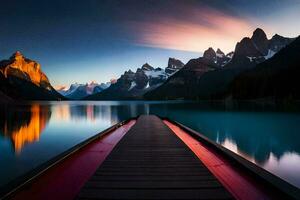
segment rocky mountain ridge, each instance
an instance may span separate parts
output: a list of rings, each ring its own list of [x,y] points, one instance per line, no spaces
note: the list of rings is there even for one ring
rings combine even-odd
[[[29,59],[24,57],[21,53],[21,52],[17,51],[7,60],[0,61],[0,72],[5,76],[3,77],[8,78],[10,76],[16,76],[22,79],[29,81],[38,86],[50,90],[51,86],[49,81],[46,75],[41,71],[41,67],[40,64],[35,61]]]
[[[64,87],[56,90],[60,93],[60,94],[70,99],[73,99],[78,100],[90,95],[101,92],[109,87],[111,83],[110,82],[98,84],[97,82],[93,81],[92,82],[84,84],[81,84],[77,83],[71,84],[69,88]]]
[[[232,62],[233,66],[235,62],[239,62],[239,60],[243,60],[246,58],[249,62],[244,64],[248,65],[252,65],[251,66],[262,62],[270,58],[274,55],[284,47],[294,40],[294,38],[286,38],[277,34],[276,34],[270,39],[268,39],[265,33],[262,29],[258,28],[253,32],[253,34],[251,38],[247,37],[243,38],[240,42],[237,43],[232,60]]]
[[[224,57],[224,53],[220,50],[214,51],[211,47],[204,52],[203,57],[190,60],[186,65],[173,76],[169,78],[166,82],[154,90],[150,91],[143,96],[147,99],[213,99],[217,98],[218,94],[225,92],[231,81],[238,75],[244,71],[252,68],[270,58],[283,48],[294,40],[293,38],[285,38],[276,34],[269,40],[263,30],[258,28],[253,33],[251,38],[246,37],[236,44],[235,51],[228,54]]]
[[[253,33],[251,37],[244,37],[241,41],[237,43],[233,52],[226,54],[220,49],[215,50],[210,47],[204,52],[202,57],[192,59],[185,64],[179,60],[174,58],[169,58],[167,68],[154,68],[150,64],[146,63],[139,68],[134,72],[130,70],[124,72],[119,79],[115,80],[109,84],[99,84],[94,82],[87,84],[72,84],[69,89],[63,88],[58,92],[54,90],[47,77],[41,69],[40,64],[24,56],[19,52],[14,53],[9,59],[0,61],[0,94],[5,101],[16,100],[60,100],[64,99],[63,95],[70,99],[108,100],[133,99],[214,99],[223,95],[226,91],[233,80],[245,71],[250,70],[269,60],[288,45],[294,42],[295,38],[287,38],[276,34],[269,40],[262,29],[258,28]],[[284,57],[288,60],[288,54]],[[278,62],[284,62],[277,58]]]
[[[146,63],[139,68],[134,72],[130,70],[124,72],[124,74],[113,84],[108,88],[97,94],[91,95],[84,99],[96,100],[103,99],[107,100],[124,99],[138,99],[142,98],[143,94],[154,89],[165,82],[168,78],[174,74],[183,67],[184,64],[181,61],[174,58],[169,58],[167,67],[165,69],[159,68],[155,68],[150,65]]]
[[[299,100],[300,98],[299,88],[300,84],[299,80],[300,70],[299,66],[300,60],[300,37],[296,38],[298,39],[293,40],[290,44],[283,48],[276,54],[271,58],[257,65],[256,67],[246,71],[237,76],[231,83],[230,86],[224,95],[225,98],[229,98],[241,100],[250,99],[258,99],[267,98],[275,100]]]
[[[7,96],[13,99],[18,100],[58,100],[65,99],[60,94],[56,92],[50,83],[48,78],[42,70],[40,64],[32,60],[25,57],[18,51],[7,60],[0,61],[0,91]]]

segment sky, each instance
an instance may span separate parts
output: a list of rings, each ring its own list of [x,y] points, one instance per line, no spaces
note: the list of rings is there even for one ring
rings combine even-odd
[[[117,78],[126,70],[130,69],[135,70],[146,62],[155,67],[165,68],[169,57],[175,57],[186,63],[189,59],[200,57],[208,47],[219,48],[227,53],[233,50],[237,42],[244,37],[250,37],[255,28],[259,27],[264,30],[269,38],[276,33],[289,37],[297,37],[300,33],[300,0],[164,0],[87,0],[83,1],[67,0],[10,0],[0,2],[0,60],[9,58],[11,54],[18,50],[22,52],[26,57],[38,61],[54,86],[68,85],[72,83],[85,83],[93,81],[106,82],[113,78]]]

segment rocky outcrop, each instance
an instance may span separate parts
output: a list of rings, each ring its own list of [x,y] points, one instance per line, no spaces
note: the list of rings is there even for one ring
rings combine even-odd
[[[251,38],[244,37],[241,41],[237,43],[234,53],[233,57],[230,63],[228,63],[228,67],[238,67],[245,66],[242,68],[250,68],[272,57],[276,53],[291,42],[294,40],[291,38],[286,38],[275,34],[269,41],[265,33],[262,29],[258,28],[253,32],[253,34]]]
[[[177,59],[173,58],[169,58],[168,63],[168,65],[165,70],[166,73],[171,75],[172,74],[176,72],[181,69],[184,65],[185,64],[181,61]]]
[[[143,68],[144,66],[144,64],[142,68],[138,68],[134,76],[134,80],[132,81],[134,81],[136,85],[136,89],[144,89],[147,85],[149,81],[150,78],[151,80],[151,77],[148,77],[146,74],[146,72],[149,72],[155,69],[152,67],[151,66],[152,70],[147,69]]]
[[[234,54],[234,51],[232,51],[230,52],[227,54],[226,53],[226,57],[230,58],[231,60]]]
[[[31,82],[36,85],[40,87],[42,87],[48,90],[51,90],[51,86],[47,77],[41,70],[41,68],[40,64],[35,61],[26,58],[18,51],[12,55],[9,60],[5,60],[0,62],[0,69],[4,76],[7,78],[10,76],[15,76],[20,78]]]
[[[284,47],[291,43],[294,39],[295,38],[288,38],[281,36],[277,34],[275,34],[269,41],[268,47],[270,48],[268,49],[274,52],[278,52],[280,50]]]
[[[210,47],[210,48],[205,51],[203,55],[203,58],[209,61],[215,62],[217,58],[216,53],[213,48]]]
[[[234,56],[239,56],[256,57],[262,57],[263,55],[257,48],[251,39],[246,37],[247,38],[244,38],[239,42],[236,44]]]
[[[222,51],[218,48],[216,52],[216,57],[222,58],[222,57],[226,56],[223,51]]]
[[[253,32],[252,38],[251,36],[251,40],[255,46],[258,51],[260,51],[261,54],[266,55],[268,53],[268,49],[269,43],[268,39],[265,33],[262,29],[258,28]]]
[[[212,47],[209,47],[205,52],[204,50],[203,59],[207,60],[205,61],[212,64],[215,64],[220,68],[224,66],[230,61],[231,57],[230,57],[226,55],[218,48],[216,52]]]
[[[266,98],[276,100],[300,100],[300,78],[299,80],[300,72],[299,64],[300,62],[300,36],[296,39],[287,46],[283,48],[275,55],[271,58],[259,64],[254,68],[243,73],[236,77],[230,85],[229,90],[225,94],[225,95],[234,99],[261,99]],[[285,43],[277,43],[277,47],[278,46]],[[277,41],[282,41],[282,38]]]
[[[14,99],[35,100],[57,100],[64,98],[54,90],[49,81],[46,75],[42,72],[40,64],[35,61],[29,59],[24,57],[21,53],[17,51],[7,60],[0,61],[0,80],[1,84],[0,89],[4,94]]]
[[[145,63],[141,68],[141,69],[147,71],[151,71],[155,69],[147,63]]]

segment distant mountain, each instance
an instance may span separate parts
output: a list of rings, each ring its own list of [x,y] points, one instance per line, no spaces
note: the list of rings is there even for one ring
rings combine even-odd
[[[60,100],[65,98],[58,93],[57,93],[51,85],[46,75],[42,71],[39,63],[24,57],[20,52],[16,52],[7,60],[0,61],[0,91],[5,95],[13,99],[18,100]]]
[[[159,68],[155,68],[146,63],[140,68],[139,68],[134,72],[130,70],[126,71],[117,81],[108,88],[99,93],[87,97],[84,99],[93,100],[107,100],[130,99],[141,99],[143,95],[147,92],[152,90],[156,88],[165,82],[168,78],[174,74],[183,67],[184,64],[179,60],[172,58],[170,58],[168,62],[168,66],[164,69]]]
[[[184,63],[181,61],[177,59],[173,58],[169,58],[168,62],[168,66],[166,67],[165,72],[170,75],[176,72],[184,66]]]
[[[231,60],[232,56],[232,52],[226,55],[218,48],[217,51],[214,51],[214,49],[210,47],[210,48],[205,51],[203,55],[203,58],[210,62],[215,64],[220,68],[222,68],[224,66]]]
[[[262,62],[272,57],[280,50],[294,40],[294,38],[286,38],[275,34],[269,41],[265,33],[262,29],[258,28],[253,32],[253,34],[251,38],[246,37],[242,39],[239,43],[237,43],[231,63],[228,64],[228,67],[235,68],[233,67],[244,68],[252,68],[257,64]]]
[[[143,96],[147,99],[214,99],[226,90],[229,84],[237,75],[246,70],[254,67],[258,64],[270,58],[281,49],[294,40],[291,38],[285,38],[275,34],[269,41],[263,31],[264,30],[257,28],[250,39],[246,37],[236,44],[235,51],[225,55],[219,48],[216,53],[211,47],[205,51],[202,57],[190,60],[184,67],[173,76],[169,78],[166,82],[154,90],[148,92]]]
[[[191,99],[195,98],[199,80],[204,74],[221,69],[231,60],[232,54],[225,55],[219,48],[216,52],[213,48],[209,48],[204,52],[203,57],[198,57],[200,58],[190,60],[184,67],[175,74],[168,79],[165,83],[153,90],[145,94],[145,98],[154,99]]]
[[[90,83],[82,84],[74,83],[76,84],[71,84],[69,88],[67,89],[65,88],[57,89],[58,92],[64,96],[70,99],[73,99],[78,100],[83,98],[89,95],[95,94],[100,92],[106,89],[110,86],[110,83],[103,83],[99,84],[93,81]]]
[[[254,68],[246,71],[235,78],[231,84],[228,92],[227,90],[226,96],[229,96],[235,99],[257,99],[261,98],[284,99],[300,99],[300,54],[300,36],[297,39],[281,50],[278,53],[268,60],[259,64]],[[282,37],[277,35],[272,38],[279,37],[282,41]]]

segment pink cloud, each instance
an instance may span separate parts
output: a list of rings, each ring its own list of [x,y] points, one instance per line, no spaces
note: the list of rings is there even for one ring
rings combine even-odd
[[[184,18],[168,17],[161,17],[159,21],[154,21],[150,20],[146,21],[131,21],[127,23],[127,27],[136,32],[137,36],[134,42],[138,45],[153,47],[189,51],[202,52],[209,47],[220,48],[226,52],[234,50],[235,44],[242,38],[246,36],[250,36],[255,27],[246,19],[241,18],[227,14],[218,10],[206,7],[199,8],[183,7],[186,16]],[[154,16],[153,19],[157,19]]]

